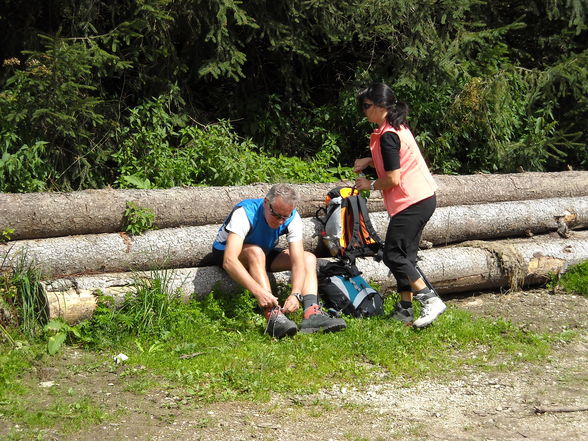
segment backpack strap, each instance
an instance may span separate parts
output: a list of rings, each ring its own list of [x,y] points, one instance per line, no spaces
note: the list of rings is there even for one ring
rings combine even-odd
[[[352,232],[351,239],[348,246],[355,248],[363,246],[363,243],[360,232],[361,224],[361,220],[360,207],[358,201],[358,196],[350,196],[348,199],[351,209],[353,217],[353,227]]]
[[[355,258],[364,254],[364,244],[361,239],[360,230],[360,211],[357,202],[357,196],[350,196],[346,198],[347,206],[347,210],[351,212],[351,220],[348,214],[346,220],[349,234],[347,244],[343,254],[349,260],[351,264],[354,264]]]
[[[373,226],[370,219],[365,198],[358,196],[357,201],[359,209],[364,220],[365,225],[369,233],[371,238],[381,246],[383,246],[384,243],[379,236],[377,232]]]
[[[420,275],[428,288],[434,291],[436,291],[435,290],[430,282],[419,266],[416,263],[415,267],[417,271]]]
[[[383,249],[384,243],[379,236],[370,220],[365,199],[361,195],[347,197],[349,208],[350,206],[353,219],[353,227],[349,241],[344,254],[353,264],[357,257],[364,256],[373,256],[377,262],[383,259]],[[363,225],[373,243],[366,242],[361,232],[362,224],[363,219]]]
[[[378,261],[382,260],[383,256],[384,241],[382,240],[373,226],[370,219],[366,201],[364,197],[358,196],[358,206],[366,228],[371,238],[375,241],[377,245],[377,249],[376,253],[375,260]]]

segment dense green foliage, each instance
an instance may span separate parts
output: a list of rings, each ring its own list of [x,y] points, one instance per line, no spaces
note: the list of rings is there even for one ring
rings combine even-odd
[[[555,286],[559,286],[567,292],[588,296],[588,260],[582,263],[572,267],[557,280],[556,280],[551,284]]]
[[[411,108],[411,124],[435,173],[507,172],[517,170],[556,170],[588,166],[588,61],[587,2],[575,0],[512,1],[300,0],[235,2],[231,0],[46,1],[32,0],[24,9],[19,1],[6,0],[0,13],[0,24],[5,31],[0,60],[0,191],[62,190],[112,186],[153,188],[177,185],[221,185],[283,180],[298,182],[334,180],[347,173],[353,159],[364,154],[370,128],[358,113],[353,99],[359,87],[371,81],[386,81]]]

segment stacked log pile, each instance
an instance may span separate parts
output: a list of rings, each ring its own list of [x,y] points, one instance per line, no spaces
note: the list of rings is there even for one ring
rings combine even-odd
[[[43,283],[50,317],[61,317],[72,323],[91,316],[98,291],[121,299],[139,278],[164,277],[171,292],[178,292],[185,296],[207,294],[216,286],[226,290],[239,288],[219,268],[208,266],[207,259],[213,239],[220,224],[235,203],[245,198],[262,197],[269,188],[269,183],[238,187],[178,188],[163,190],[99,190],[65,193],[0,194],[0,230],[11,228],[15,230],[12,241],[0,245],[0,270],[12,268],[24,257],[45,274]],[[556,173],[528,173],[497,175],[437,176],[439,207],[424,231],[422,242],[432,248],[421,251],[420,266],[440,292],[445,293],[538,284],[545,281],[548,274],[563,272],[570,266],[588,259],[588,232],[580,230],[588,228],[588,171],[571,171]],[[297,185],[303,198],[298,208],[305,224],[305,248],[323,258],[328,256],[318,236],[318,224],[313,216],[323,204],[326,192],[335,186],[349,183]],[[127,201],[154,211],[157,229],[134,237],[121,232]],[[360,259],[358,265],[365,277],[386,289],[394,289],[394,282],[385,266],[370,259]],[[368,200],[372,221],[378,232],[384,237],[388,221],[379,193],[375,192]],[[273,274],[274,283],[288,282],[289,272]]]

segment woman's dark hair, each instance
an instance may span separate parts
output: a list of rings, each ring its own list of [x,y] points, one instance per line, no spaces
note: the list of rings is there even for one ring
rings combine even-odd
[[[401,125],[408,126],[407,118],[409,109],[407,104],[402,102],[398,102],[394,93],[390,87],[383,83],[373,83],[359,93],[356,97],[360,112],[365,99],[368,99],[378,106],[387,109],[387,122],[396,129],[399,129]]]

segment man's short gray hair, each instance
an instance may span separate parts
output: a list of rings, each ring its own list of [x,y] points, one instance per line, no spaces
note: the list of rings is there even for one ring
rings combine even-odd
[[[283,201],[289,205],[296,206],[299,200],[299,194],[295,187],[291,185],[282,183],[272,186],[266,196],[270,203],[274,201],[278,196],[282,198]]]

